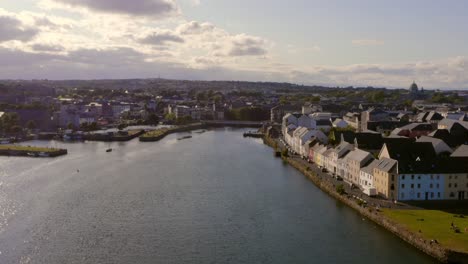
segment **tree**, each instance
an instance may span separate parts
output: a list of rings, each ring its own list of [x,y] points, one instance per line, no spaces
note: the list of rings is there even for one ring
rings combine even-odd
[[[165,119],[169,121],[174,121],[176,118],[175,114],[166,114]]]
[[[127,127],[127,125],[123,123],[120,123],[117,128],[120,130],[122,130]]]
[[[159,119],[157,115],[153,113],[152,113],[148,116],[147,121],[147,123],[151,125],[157,125],[159,123]]]
[[[71,122],[70,121],[67,125],[67,129],[75,130],[73,129],[75,129],[73,123]]]
[[[37,128],[37,126],[35,122],[36,121],[30,120],[26,123],[26,126],[29,130],[33,130]]]
[[[14,134],[18,134],[22,131],[22,127],[17,125],[15,125],[10,128],[10,132]]]
[[[336,145],[337,142],[336,141],[335,133],[332,129],[332,131],[330,131],[330,133],[328,137],[329,141],[330,144],[332,145]]]

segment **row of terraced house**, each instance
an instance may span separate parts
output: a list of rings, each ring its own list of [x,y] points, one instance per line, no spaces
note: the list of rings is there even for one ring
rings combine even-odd
[[[370,131],[355,133],[342,133],[338,135],[338,144],[334,146],[330,145],[323,129],[317,129],[314,117],[310,115],[298,114],[288,114],[283,118],[282,131],[285,142],[290,146],[291,151],[297,154],[326,171],[332,176],[344,181],[348,184],[359,188],[365,193],[371,196],[380,196],[384,198],[397,201],[420,200],[461,200],[468,199],[468,145],[462,145],[458,147],[452,153],[445,151],[449,149],[442,140],[433,137],[423,136],[417,139],[405,137],[384,137],[379,133]]]

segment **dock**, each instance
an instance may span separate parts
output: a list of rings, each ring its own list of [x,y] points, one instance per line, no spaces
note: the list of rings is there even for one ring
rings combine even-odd
[[[41,147],[26,146],[16,145],[0,145],[0,156],[5,156],[28,157],[44,157],[51,158],[60,156],[68,154],[67,149],[60,149]]]

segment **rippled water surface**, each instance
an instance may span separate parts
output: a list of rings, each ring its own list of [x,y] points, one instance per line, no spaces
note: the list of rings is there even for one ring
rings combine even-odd
[[[274,158],[270,149],[257,140],[242,138],[242,130],[220,129],[200,134],[194,133],[192,139],[176,140],[184,134],[172,135],[158,143],[141,143],[136,140],[124,143],[112,143],[113,152],[106,153],[109,143],[92,142],[72,144],[54,142],[29,142],[26,144],[47,145],[68,148],[69,155],[53,159],[15,158],[0,157],[0,263],[268,263],[432,263],[431,259],[420,253],[387,232],[364,220],[358,214],[324,194],[298,172]]]

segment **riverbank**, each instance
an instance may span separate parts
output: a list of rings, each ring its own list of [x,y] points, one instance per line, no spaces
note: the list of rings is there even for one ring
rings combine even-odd
[[[340,194],[337,190],[337,185],[331,183],[322,179],[317,173],[311,170],[309,166],[305,165],[297,159],[288,157],[283,157],[283,160],[302,173],[318,187],[326,193],[350,207],[368,219],[391,232],[399,237],[403,240],[425,253],[444,263],[457,263],[464,264],[468,263],[468,253],[454,251],[450,248],[447,248],[437,243],[434,243],[421,235],[421,234],[413,232],[400,223],[395,221],[388,217],[384,213],[381,209],[363,204],[361,200],[345,193]],[[274,139],[264,138],[264,143],[273,148],[276,152],[277,143]]]
[[[145,133],[138,138],[142,142],[153,142],[158,141],[162,139],[168,135],[173,133],[186,132],[199,129],[203,129],[206,128],[206,125],[200,123],[197,123],[193,124],[181,126],[177,126],[168,128],[163,128],[148,132]]]
[[[129,141],[142,135],[145,134],[145,130],[131,130],[129,131],[103,134],[99,133],[92,134],[90,133],[83,136],[83,140],[94,141],[117,142],[122,142]]]
[[[41,147],[24,146],[16,145],[0,145],[0,156],[8,156],[31,157],[56,157],[68,154],[68,150],[64,149],[47,148]]]

